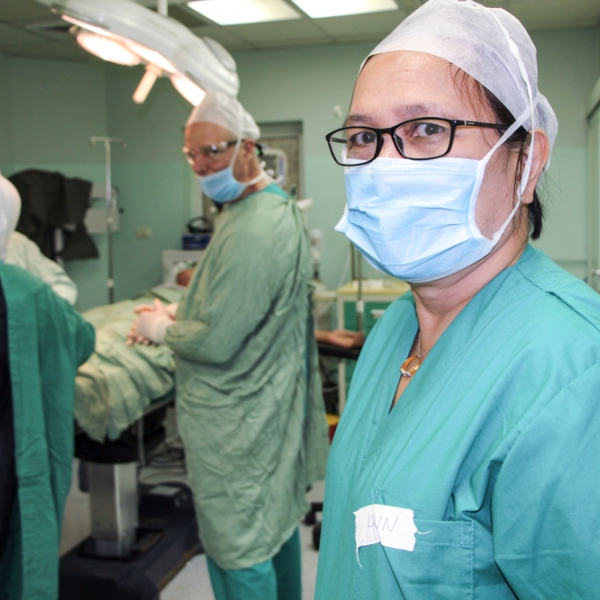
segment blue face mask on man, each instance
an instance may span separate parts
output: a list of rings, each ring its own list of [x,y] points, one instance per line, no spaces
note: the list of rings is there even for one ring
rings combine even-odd
[[[481,233],[475,219],[477,201],[486,166],[494,152],[504,143],[528,116],[524,114],[504,134],[483,159],[443,158],[421,161],[393,158],[378,158],[369,164],[345,167],[347,202],[345,213],[335,229],[345,234],[363,254],[370,264],[383,272],[411,283],[431,282],[453,274],[471,265],[488,255],[497,243],[517,211],[528,176],[532,153],[530,151],[518,193],[518,201],[508,217],[490,240]]]
[[[198,176],[198,181],[203,193],[213,200],[217,204],[221,205],[240,198],[248,186],[252,185],[256,183],[266,175],[263,171],[255,178],[247,182],[240,182],[235,179],[233,172],[233,165],[237,156],[242,139],[238,139],[229,167],[217,172],[206,176]]]

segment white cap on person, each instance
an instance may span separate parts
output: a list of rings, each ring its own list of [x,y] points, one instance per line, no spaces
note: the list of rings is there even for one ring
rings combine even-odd
[[[256,140],[260,137],[260,129],[252,117],[243,107],[237,99],[223,92],[208,91],[200,104],[194,108],[186,123],[186,126],[199,122],[206,122],[218,125],[237,135],[242,138],[250,138]]]

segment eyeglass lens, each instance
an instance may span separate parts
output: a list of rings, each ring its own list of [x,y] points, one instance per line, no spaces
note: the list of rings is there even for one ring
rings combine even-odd
[[[237,143],[237,140],[230,140],[232,141],[222,142],[202,147],[203,148],[192,149],[184,148],[183,151],[185,157],[188,162],[193,165],[195,159],[199,154],[210,160],[216,158],[227,151],[229,147]]]
[[[452,139],[452,126],[448,121],[433,119],[411,121],[400,126],[394,131],[394,141],[403,156],[412,159],[418,159],[435,158],[443,155],[449,150]],[[378,133],[370,128],[360,127],[353,127],[335,132],[330,139],[330,145],[337,161],[341,164],[358,164],[369,161],[376,156],[378,144]]]

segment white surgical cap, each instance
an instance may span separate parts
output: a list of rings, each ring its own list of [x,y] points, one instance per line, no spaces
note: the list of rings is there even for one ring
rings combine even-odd
[[[243,107],[237,99],[223,92],[208,91],[199,105],[194,108],[186,124],[186,126],[199,122],[207,122],[216,124],[243,138],[251,138],[255,140],[260,137],[260,130],[252,117]]]
[[[559,128],[555,114],[546,98],[538,92],[538,81],[536,49],[526,30],[516,18],[501,8],[490,9],[472,0],[429,0],[407,18],[373,50],[369,56],[400,50],[424,52],[444,59],[467,73],[495,95],[516,119],[530,109],[529,93],[517,59],[511,49],[510,38],[518,50],[531,90],[534,103],[534,124],[529,116],[522,125],[529,131],[535,128],[541,128],[548,134],[551,151]]]
[[[0,174],[0,260],[3,262],[6,258],[9,238],[15,229],[17,224],[21,208],[21,200],[18,192],[14,185],[7,179]]]

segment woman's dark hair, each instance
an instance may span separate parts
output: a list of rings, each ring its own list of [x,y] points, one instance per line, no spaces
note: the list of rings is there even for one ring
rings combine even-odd
[[[497,97],[484,86],[460,69],[455,70],[455,83],[460,91],[467,91],[475,94],[476,98],[485,102],[495,115],[497,123],[505,125],[509,127],[514,123],[515,119],[511,113]],[[518,188],[522,172],[523,158],[528,147],[530,136],[525,127],[519,127],[504,143],[510,150],[519,152],[514,185],[515,193]],[[527,206],[531,239],[535,240],[539,238],[542,232],[543,220],[543,207],[536,188],[533,195],[533,201]],[[498,134],[504,134],[501,129]]]

